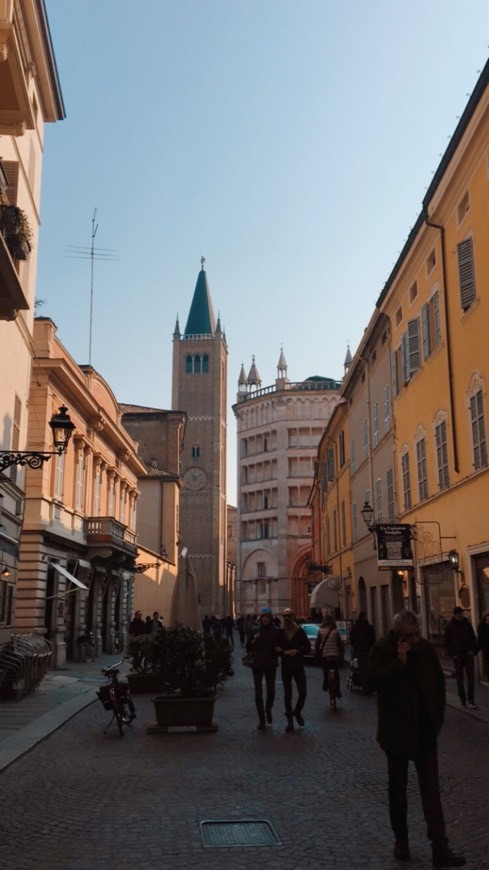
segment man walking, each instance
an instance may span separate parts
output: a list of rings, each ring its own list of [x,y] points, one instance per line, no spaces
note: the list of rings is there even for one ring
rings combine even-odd
[[[445,704],[445,683],[443,671],[434,647],[420,636],[418,617],[413,611],[403,610],[394,617],[393,628],[387,637],[374,644],[369,657],[368,672],[372,687],[377,690],[378,717],[377,739],[387,757],[389,810],[391,824],[395,838],[394,857],[401,861],[410,861],[407,818],[407,782],[409,760],[413,761],[416,768],[424,816],[427,826],[427,833],[432,845],[433,868],[461,867],[466,864],[465,858],[454,854],[448,846],[439,787],[437,748],[437,738],[443,723]]]
[[[275,695],[276,670],[278,665],[277,644],[279,631],[274,625],[270,608],[265,607],[260,610],[259,626],[256,631],[246,645],[246,650],[253,653],[254,660],[252,667],[255,695],[255,703],[259,719],[258,730],[265,730],[266,723],[273,724],[272,711]],[[263,679],[265,679],[266,693],[266,699],[264,704],[263,691]]]
[[[352,657],[357,659],[359,676],[361,681],[362,688],[365,693],[369,693],[367,678],[367,670],[369,654],[372,646],[375,641],[375,632],[368,620],[365,612],[360,612],[356,621],[351,629],[350,636],[350,643],[352,647]]]
[[[307,696],[307,683],[303,656],[311,651],[311,644],[305,632],[295,621],[295,614],[290,608],[286,608],[282,613],[284,623],[279,632],[277,647],[277,651],[281,656],[282,661],[281,668],[281,673],[284,690],[284,696],[285,714],[287,718],[286,732],[290,733],[294,731],[294,715],[300,727],[305,724],[302,714],[302,710]],[[292,684],[294,680],[298,694],[296,704],[292,708]]]
[[[447,651],[453,658],[458,693],[462,706],[477,709],[474,696],[474,686],[475,682],[474,669],[474,658],[477,653],[477,639],[473,628],[470,622],[464,615],[463,609],[458,606],[453,609],[453,617],[448,624],[445,630],[444,642]],[[465,692],[464,677],[464,670],[467,676],[467,697]]]

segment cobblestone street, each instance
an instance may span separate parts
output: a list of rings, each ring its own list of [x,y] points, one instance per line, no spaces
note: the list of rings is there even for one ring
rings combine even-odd
[[[99,703],[91,705],[1,773],[0,833],[7,848],[9,866],[24,870],[42,867],[51,870],[86,870],[90,868],[236,868],[284,868],[302,870],[331,867],[346,870],[390,870],[401,866],[392,858],[393,840],[388,821],[385,758],[375,742],[376,699],[345,690],[347,668],[342,671],[343,698],[337,713],[331,713],[321,688],[321,672],[313,666],[308,668],[309,694],[304,713],[306,726],[286,735],[282,704],[282,686],[278,679],[273,725],[264,732],[256,731],[251,672],[243,668],[237,653],[236,675],[219,696],[215,712],[220,730],[207,734],[146,734],[146,727],[154,718],[151,696],[135,696],[138,718],[121,740],[114,724],[106,736],[102,733],[110,718]],[[449,706],[440,742],[440,762],[442,793],[451,846],[466,856],[469,870],[488,868],[486,810],[488,724]],[[204,847],[199,823],[206,820],[235,820],[266,819],[272,824],[281,845],[238,847]],[[410,774],[410,833],[413,870],[428,870],[432,863],[413,768]]]

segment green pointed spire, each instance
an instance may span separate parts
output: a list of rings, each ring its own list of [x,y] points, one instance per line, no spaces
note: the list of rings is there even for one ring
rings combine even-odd
[[[216,328],[216,323],[206,273],[204,269],[205,260],[202,256],[201,261],[202,267],[198,277],[184,335],[213,335]]]

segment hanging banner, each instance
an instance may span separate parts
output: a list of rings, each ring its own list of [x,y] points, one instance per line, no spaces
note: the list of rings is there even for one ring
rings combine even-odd
[[[411,545],[411,526],[408,524],[377,524],[375,527],[375,532],[377,547],[377,563],[379,569],[402,568],[413,567],[413,555]]]

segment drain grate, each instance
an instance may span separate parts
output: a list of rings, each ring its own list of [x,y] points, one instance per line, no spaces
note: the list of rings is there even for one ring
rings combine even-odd
[[[208,820],[200,823],[202,840],[205,847],[247,847],[282,845],[269,820]]]

